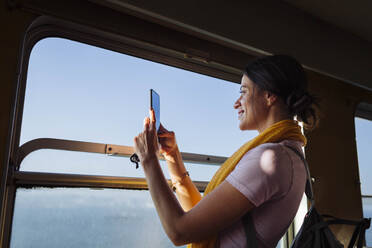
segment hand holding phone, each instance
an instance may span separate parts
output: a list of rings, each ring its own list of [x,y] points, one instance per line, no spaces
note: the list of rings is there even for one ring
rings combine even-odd
[[[156,130],[159,131],[160,125],[160,97],[158,93],[157,93],[152,89],[150,89],[150,108],[154,110],[155,115],[155,119],[156,123],[155,122]],[[136,170],[139,166],[138,164],[140,161],[138,155],[135,153],[130,156],[130,161],[136,164]]]
[[[160,125],[160,127],[158,131],[158,139],[160,146],[160,152],[163,156],[167,156],[172,155],[174,151],[178,149],[177,146],[175,135],[176,134],[172,131],[168,131],[164,126]]]

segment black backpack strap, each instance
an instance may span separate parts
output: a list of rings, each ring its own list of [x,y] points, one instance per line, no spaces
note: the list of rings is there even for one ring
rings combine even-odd
[[[324,221],[319,222],[313,225],[312,226],[312,227],[307,230],[310,232],[315,231],[321,229],[322,229],[329,226],[330,225],[338,224],[347,225],[354,225],[357,227],[359,227],[362,223],[362,221],[357,221],[342,219],[335,218],[335,219]]]
[[[306,171],[307,179],[305,187],[305,193],[307,197],[310,201],[312,206],[314,205],[314,201],[312,185],[311,178],[308,165],[307,162],[302,153],[299,152],[299,151],[292,147],[288,145],[283,145],[290,149],[297,155],[298,155],[303,162]]]
[[[371,219],[369,218],[364,218],[360,221],[356,221],[344,219],[337,218],[332,216],[332,219],[317,224],[312,227],[309,231],[313,231],[316,229],[321,229],[330,225],[337,224],[350,225],[354,225],[356,226],[354,230],[353,234],[349,242],[348,248],[353,248],[356,243],[357,243],[357,248],[362,248],[364,240],[365,240],[365,231],[370,227],[370,223]]]
[[[348,248],[353,248],[357,240],[357,236],[358,237],[357,248],[362,248],[364,240],[365,240],[365,232],[370,226],[371,218],[363,218],[358,224],[355,229],[349,243]]]
[[[242,220],[246,236],[247,242],[247,248],[258,248],[257,243],[255,230],[252,217],[250,211],[243,216]]]

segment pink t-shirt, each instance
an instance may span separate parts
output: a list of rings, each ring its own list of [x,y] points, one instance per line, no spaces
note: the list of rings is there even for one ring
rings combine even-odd
[[[301,142],[286,140],[280,143],[265,143],[249,151],[245,154],[232,172],[226,179],[230,184],[238,190],[252,202],[255,206],[251,213],[253,219],[258,246],[260,248],[270,248],[275,247],[280,239],[285,233],[292,221],[297,211],[304,192],[306,179],[306,173],[304,165],[301,159],[294,152],[284,145],[288,145],[296,149],[302,153]],[[238,248],[246,247],[246,237],[243,225],[241,219],[239,221],[222,231],[219,236],[221,248]]]

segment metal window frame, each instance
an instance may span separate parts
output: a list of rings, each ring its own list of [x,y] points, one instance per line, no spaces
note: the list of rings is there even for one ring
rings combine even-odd
[[[363,102],[363,101],[358,103],[356,107],[354,116],[359,118],[367,120],[372,121],[372,105],[371,103]],[[363,195],[362,193],[361,197],[361,201],[365,198],[367,199],[372,198],[372,195]],[[358,165],[358,173],[360,173],[359,166],[359,164]],[[360,180],[360,176],[358,176],[359,178],[359,184],[361,183]],[[356,130],[355,131],[356,133]],[[358,162],[359,163],[359,160]],[[363,214],[364,216],[364,213]]]
[[[362,102],[360,102],[356,107],[355,113],[355,117],[357,117],[368,120],[372,121],[372,103]]]
[[[214,61],[212,56],[208,53],[204,53],[191,48],[184,51],[174,50],[131,37],[78,24],[60,20],[55,18],[43,16],[36,20],[30,27],[25,35],[21,54],[19,71],[13,121],[13,130],[10,145],[10,162],[8,168],[6,194],[1,196],[5,203],[1,209],[3,218],[0,223],[3,231],[0,240],[1,247],[10,247],[10,242],[15,196],[17,187],[43,186],[56,187],[89,187],[137,189],[148,189],[144,178],[115,177],[32,172],[18,171],[23,158],[33,151],[46,148],[91,152],[122,156],[129,156],[133,148],[115,145],[52,139],[39,139],[31,141],[19,147],[20,134],[26,85],[26,77],[31,50],[38,41],[50,37],[60,37],[111,50],[130,55],[211,76],[239,83],[241,75],[241,70],[230,65]],[[182,153],[186,161],[213,164],[224,162],[224,157]],[[199,190],[203,191],[207,182],[195,182]],[[237,59],[252,57],[244,54]],[[230,49],[226,47],[226,51],[230,52]],[[285,248],[289,243],[285,242]]]

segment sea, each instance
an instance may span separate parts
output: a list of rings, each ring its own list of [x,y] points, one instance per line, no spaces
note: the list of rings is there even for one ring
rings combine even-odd
[[[11,248],[63,248],[67,247],[72,248],[90,247],[88,248],[156,247],[169,248],[174,246],[167,237],[161,225],[148,191],[140,190],[100,189],[78,188],[35,188],[25,189],[17,189],[10,245]],[[363,198],[364,217],[372,217],[372,198]],[[367,247],[372,247],[372,230],[367,230],[366,235]],[[278,244],[277,248],[282,245]]]

